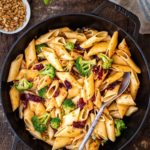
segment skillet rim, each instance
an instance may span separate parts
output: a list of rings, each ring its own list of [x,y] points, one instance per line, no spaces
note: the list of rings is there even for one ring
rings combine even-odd
[[[117,25],[109,20],[106,20],[108,19],[102,17],[95,14],[89,13],[66,13],[68,14],[63,13],[63,14],[52,16],[47,18],[40,22],[35,24],[28,28],[25,32],[21,34],[18,38],[13,44],[10,48],[8,53],[5,58],[2,64],[2,69],[0,73],[0,100],[2,107],[4,113],[7,121],[9,125],[9,126],[13,132],[16,137],[14,138],[17,138],[23,142],[27,147],[31,148],[27,143],[27,142],[20,137],[13,128],[6,114],[6,112],[3,104],[2,91],[2,78],[5,66],[6,63],[9,57],[13,51],[14,48],[20,40],[22,38],[30,31],[41,24],[55,18],[58,19],[59,17],[72,16],[76,15],[80,17],[86,16],[89,17],[93,17],[97,19],[105,21],[114,26],[115,26],[126,34],[129,39],[134,43],[141,55],[144,62],[145,63],[148,76],[150,82],[150,67],[146,58],[143,52],[140,47],[137,43],[135,39],[128,33],[122,28]],[[148,101],[148,105],[143,118],[141,122],[139,127],[137,129],[135,133],[118,149],[120,150],[126,147],[135,137],[142,127],[147,117],[148,113],[150,109],[150,95],[148,92],[149,97]]]

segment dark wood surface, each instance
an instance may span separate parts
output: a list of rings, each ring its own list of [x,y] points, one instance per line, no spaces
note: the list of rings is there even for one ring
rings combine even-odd
[[[56,0],[51,4],[47,7],[43,5],[42,0],[32,0],[31,4],[30,2],[32,13],[31,19],[27,27],[21,32],[17,34],[11,35],[0,34],[0,66],[1,66],[11,46],[21,34],[31,26],[48,17],[51,16],[58,14],[66,13],[79,12],[90,12],[96,8],[101,2],[101,0]],[[136,137],[125,149],[132,150],[149,150],[150,148],[150,115],[148,115],[146,122],[145,122],[143,127],[140,131]],[[12,132],[6,120],[2,110],[1,105],[0,106],[0,150],[10,150],[12,146],[15,136]],[[139,35],[138,40],[138,44],[140,45],[150,63],[150,57],[149,59],[150,53],[150,35]],[[18,141],[16,147],[17,150],[28,150],[28,148],[20,141]],[[121,25],[125,25],[126,27],[127,21],[125,20],[121,20]],[[109,17],[115,18],[115,16],[111,16],[111,13],[107,13]]]

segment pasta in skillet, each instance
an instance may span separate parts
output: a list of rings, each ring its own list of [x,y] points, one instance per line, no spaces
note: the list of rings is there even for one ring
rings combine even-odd
[[[52,30],[36,39],[33,39],[26,48],[24,52],[24,58],[22,54],[18,55],[14,61],[12,61],[7,82],[14,82],[9,93],[13,111],[19,108],[19,115],[20,119],[23,119],[27,130],[36,138],[46,142],[52,146],[54,150],[62,148],[77,150],[86,134],[98,111],[104,101],[118,93],[124,73],[129,72],[131,73],[130,80],[130,84],[127,90],[109,106],[105,110],[93,132],[91,137],[85,145],[85,150],[98,150],[100,146],[105,144],[109,140],[114,142],[116,139],[126,127],[123,117],[131,115],[138,110],[135,100],[140,84],[137,74],[142,72],[132,59],[130,51],[125,39],[118,43],[118,31],[115,31],[111,37],[107,31],[100,31],[88,28],[78,29],[74,31],[67,27],[61,28]]]

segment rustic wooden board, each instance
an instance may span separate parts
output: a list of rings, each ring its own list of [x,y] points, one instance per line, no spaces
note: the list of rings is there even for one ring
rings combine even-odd
[[[51,16],[58,14],[66,13],[79,12],[91,12],[97,6],[101,3],[101,0],[55,0],[52,4],[47,7],[43,5],[42,0],[32,0],[31,4],[32,14],[30,22],[28,25],[21,33],[13,35],[5,35],[0,33],[0,67],[11,46],[21,34],[31,26],[48,17]],[[126,149],[131,150],[149,150],[150,148],[150,120],[148,119],[150,115],[149,115],[142,129],[134,140],[130,143]],[[15,137],[10,128],[4,116],[2,111],[2,107],[0,105],[0,150],[10,150],[12,146]],[[150,49],[149,51],[150,45],[150,35],[140,35],[138,41],[138,42],[142,48],[146,55],[148,60],[150,60],[149,55],[150,57]],[[16,149],[19,150],[29,150],[20,140],[18,143],[17,141]],[[122,26],[126,26],[128,24],[127,20],[124,20],[120,19],[121,23]],[[111,16],[111,13],[108,12],[109,16],[115,19],[115,16]]]

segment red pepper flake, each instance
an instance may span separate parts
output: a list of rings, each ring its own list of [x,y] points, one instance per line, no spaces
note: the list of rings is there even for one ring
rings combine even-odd
[[[58,88],[54,94],[54,97],[57,97],[59,95],[60,91]]]
[[[73,123],[73,127],[78,128],[84,128],[86,123],[86,121],[76,121],[78,122],[74,121]]]
[[[40,71],[41,70],[44,68],[43,64],[39,64],[35,65],[33,69],[36,70]]]
[[[81,111],[83,109],[85,104],[86,104],[83,99],[84,98],[80,98],[78,102],[77,103],[77,107],[80,108]]]
[[[71,89],[72,87],[71,83],[69,81],[65,80],[64,83],[67,89]]]

